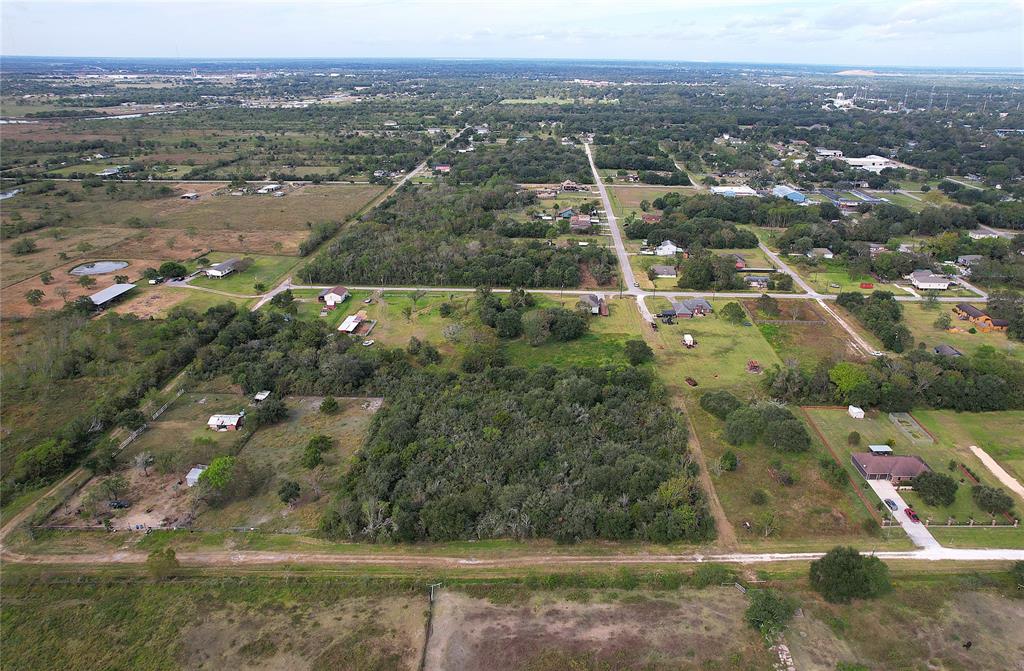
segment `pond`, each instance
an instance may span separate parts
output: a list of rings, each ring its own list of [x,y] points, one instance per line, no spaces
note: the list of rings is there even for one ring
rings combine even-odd
[[[124,268],[128,266],[128,262],[122,261],[116,261],[102,260],[81,264],[70,270],[70,274],[78,276],[89,275],[96,275],[110,273]]]

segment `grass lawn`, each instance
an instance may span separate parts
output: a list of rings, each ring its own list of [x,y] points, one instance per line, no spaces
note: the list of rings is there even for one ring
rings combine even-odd
[[[889,419],[885,413],[870,413],[865,420],[854,420],[842,409],[808,408],[807,413],[832,446],[847,472],[858,481],[863,480],[850,461],[850,454],[865,451],[868,444],[892,442],[895,455],[918,455],[936,472],[953,475],[960,483],[954,503],[948,507],[929,506],[915,492],[905,491],[900,493],[923,519],[931,518],[934,523],[944,523],[949,516],[965,524],[972,516],[976,521],[989,522],[990,516],[978,508],[971,497],[970,484],[960,471],[950,472],[947,466],[951,459],[964,463],[980,478],[982,483],[991,486],[999,486],[998,481],[968,449],[966,444],[959,442],[951,432],[945,431],[941,425],[933,422],[926,426],[935,438],[935,443],[914,445]],[[995,425],[1005,422],[1018,426],[1013,420],[1020,417],[999,418],[1000,413],[984,413],[984,422]],[[846,437],[853,431],[859,432],[862,439],[860,445],[851,448]],[[1017,498],[1017,508],[1024,508],[1021,501]]]
[[[747,268],[774,268],[774,265],[763,252],[758,247],[746,249],[711,249],[710,251],[720,256],[728,256],[734,254],[742,255],[746,261]],[[740,275],[750,271],[742,270],[737,271]]]
[[[657,355],[658,367],[670,383],[680,386],[683,391],[692,390],[697,395],[708,389],[726,388],[745,398],[749,396],[750,388],[759,382],[760,377],[746,371],[747,360],[757,360],[765,368],[782,363],[772,348],[755,327],[736,325],[719,317],[717,313],[730,300],[716,299],[711,301],[716,314],[707,317],[680,320],[674,325],[659,324],[657,330],[648,334]],[[668,299],[659,297],[647,300],[647,306],[654,314],[670,306]],[[683,334],[692,334],[697,342],[697,348],[687,350],[682,343]],[[695,378],[700,386],[692,389],[683,380],[688,376]]]
[[[637,307],[632,299],[618,300],[607,293],[609,308],[609,317],[594,316],[590,318],[590,332],[577,340],[566,342],[549,342],[536,347],[532,346],[522,338],[509,342],[507,346],[509,360],[516,365],[532,366],[547,365],[563,366],[578,365],[628,365],[624,352],[624,344],[627,340],[640,338],[642,323]],[[552,296],[537,296],[537,308],[560,306],[573,311],[579,298],[573,294],[560,299]]]
[[[679,257],[667,257],[640,255],[636,254],[628,257],[634,274],[635,281],[639,283],[640,288],[651,290],[656,289],[660,291],[678,291],[678,277],[648,279],[648,269],[653,265],[674,265],[679,261]]]
[[[253,286],[258,282],[264,283],[267,291],[276,286],[286,272],[296,265],[297,261],[296,257],[278,256],[245,255],[245,257],[253,260],[252,266],[241,272],[236,271],[222,278],[214,278],[199,276],[190,281],[193,285],[233,293],[248,295],[259,293]],[[237,256],[221,252],[215,252],[206,256],[213,263],[217,263]]]
[[[977,332],[972,334],[967,331],[973,326],[968,322],[959,321],[952,311],[952,305],[939,303],[935,309],[931,309],[920,303],[902,303],[904,321],[911,330],[916,340],[924,341],[930,349],[941,344],[949,344],[967,355],[984,346],[991,346],[1002,352],[1024,359],[1024,343],[1010,340],[1004,332],[993,331],[988,333]],[[934,322],[943,313],[950,314],[954,331],[945,331],[935,327]]]
[[[342,471],[365,438],[374,410],[363,407],[364,400],[339,399],[339,411],[326,416],[318,411],[322,398],[286,398],[289,409],[289,418],[278,424],[260,428],[237,455],[256,471],[266,474],[266,478],[253,496],[221,507],[204,509],[196,523],[203,529],[228,529],[234,527],[255,527],[268,532],[292,529],[314,530]],[[317,497],[310,479],[311,471],[299,463],[305,447],[313,435],[327,435],[334,440],[332,449],[323,455],[327,471],[326,479],[319,485],[323,493]],[[278,496],[278,489],[285,480],[300,483],[300,498],[293,505],[285,505]]]
[[[800,319],[808,323],[756,324],[757,328],[783,361],[795,360],[806,366],[812,366],[822,359],[844,354],[848,358],[858,359],[863,357],[863,353],[852,345],[850,335],[825,311],[815,301],[801,300],[779,300],[780,313],[777,317],[758,313],[756,299],[743,299],[749,313],[760,319]],[[813,323],[813,320],[824,320],[824,324]]]
[[[944,528],[932,527],[931,531],[934,537],[944,546],[956,548],[985,548],[1024,549],[1024,530],[1008,528]]]
[[[850,291],[866,293],[876,290],[890,291],[896,295],[910,295],[891,283],[880,282],[867,274],[851,274],[850,270],[842,263],[825,261],[813,266],[805,262],[804,257],[785,257],[784,260],[795,270],[818,292],[831,294]],[[862,289],[858,286],[863,282],[875,285],[872,289]]]
[[[942,435],[959,446],[975,445],[982,449],[994,459],[1012,476],[1024,484],[1024,411],[1009,411],[986,413],[958,413],[954,411],[915,411],[915,416],[933,435]]]

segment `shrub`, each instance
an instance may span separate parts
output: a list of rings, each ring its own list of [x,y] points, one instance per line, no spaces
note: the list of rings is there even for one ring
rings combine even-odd
[[[954,479],[947,475],[930,471],[926,471],[913,478],[909,483],[926,504],[933,506],[951,506],[955,500],[958,485]]]
[[[796,607],[795,601],[772,589],[760,589],[749,592],[750,603],[745,613],[745,619],[749,624],[767,638],[772,638],[783,630],[795,613]]]
[[[861,444],[862,439],[860,434],[856,431],[852,431],[848,434],[847,441],[850,446],[857,446]]]
[[[332,396],[328,396],[324,398],[319,407],[319,411],[324,414],[331,414],[337,411],[339,407],[337,400]]]
[[[287,418],[288,414],[288,409],[283,400],[275,396],[271,396],[260,403],[252,413],[253,422],[258,426],[264,426],[277,423]]]
[[[630,364],[635,366],[644,363],[653,359],[654,352],[646,342],[640,339],[631,339],[626,342],[624,346],[626,357]]]
[[[739,462],[738,458],[734,452],[728,449],[722,456],[720,462],[724,471],[734,471],[737,469]]]
[[[886,593],[891,590],[888,567],[878,557],[863,555],[853,548],[840,546],[832,549],[822,558],[811,563],[809,575],[811,586],[831,603],[848,603],[855,598],[873,598]]]
[[[836,488],[842,488],[847,484],[848,480],[846,473],[842,467],[833,460],[827,457],[823,457],[819,461],[823,479]]]
[[[285,480],[281,484],[278,490],[278,496],[283,503],[289,504],[299,498],[300,494],[300,486],[297,482],[289,480]]]
[[[977,485],[972,488],[972,498],[979,507],[992,514],[1009,512],[1013,507],[1013,500],[1005,491],[1000,488],[995,488],[984,485]]]
[[[700,399],[700,405],[702,409],[721,420],[725,420],[733,411],[739,408],[743,404],[734,395],[727,391],[723,390],[711,391],[702,395]]]
[[[751,492],[750,498],[750,502],[754,505],[764,505],[767,503],[768,499],[767,495],[765,491],[761,489],[756,489]]]

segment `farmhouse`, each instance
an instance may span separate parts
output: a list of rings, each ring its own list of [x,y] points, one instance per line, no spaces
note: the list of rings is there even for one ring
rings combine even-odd
[[[207,465],[203,464],[199,464],[191,469],[187,474],[185,479],[187,487],[193,487],[197,484],[202,473],[207,469]]]
[[[567,180],[562,182],[560,186],[561,191],[570,192],[584,191],[588,189],[585,187],[571,180]]]
[[[230,274],[236,270],[240,262],[240,259],[234,258],[213,265],[206,269],[205,272],[208,277],[222,278]]]
[[[923,290],[944,290],[948,289],[951,281],[947,278],[927,270],[917,270],[906,277],[915,288]]]
[[[752,288],[759,289],[767,289],[769,284],[769,280],[767,276],[748,275],[744,277],[744,282]]]
[[[573,232],[590,232],[592,225],[591,218],[587,215],[581,214],[572,216],[570,220],[570,230]]]
[[[100,291],[94,294],[89,297],[94,306],[102,308],[107,306],[113,301],[134,289],[136,285],[128,283],[129,284],[115,284]]]
[[[807,258],[814,259],[834,259],[834,254],[829,248],[811,248],[806,254]]]
[[[447,164],[439,164],[434,167],[434,172],[441,174],[446,174],[451,172],[451,166]]]
[[[898,484],[910,480],[920,474],[931,470],[927,464],[918,456],[886,456],[867,453],[856,453],[851,456],[851,461],[860,474],[867,480],[887,480],[894,484]]]
[[[677,275],[675,267],[668,265],[652,265],[651,270],[657,278],[673,278]]]
[[[662,221],[662,215],[658,214],[650,213],[642,213],[641,218],[642,222],[647,224],[658,223]]]
[[[318,301],[325,303],[326,307],[330,309],[334,309],[339,305],[349,298],[350,294],[348,289],[342,286],[336,286],[331,288],[325,289],[318,295]]]
[[[970,276],[972,267],[983,261],[986,257],[982,255],[972,254],[967,255],[960,255],[956,260],[956,264],[960,270],[961,274]]]
[[[724,186],[712,186],[711,190],[714,194],[721,195],[725,197],[745,197],[756,196],[757,192],[747,185],[728,185]]]
[[[959,303],[952,309],[961,321],[969,321],[977,327],[981,332],[998,331],[1006,331],[1009,325],[1009,320],[993,318],[985,312],[970,304],[964,303]]]
[[[803,203],[807,200],[806,196],[792,187],[784,185],[780,185],[772,188],[772,194],[777,197],[784,198],[796,203]]]
[[[587,294],[580,297],[580,303],[584,304],[590,311],[593,314],[604,316],[608,316],[608,308],[604,298],[596,294]]]
[[[243,423],[244,416],[241,414],[215,414],[210,417],[207,424],[209,429],[220,431],[234,431],[240,429]]]
[[[685,251],[685,249],[676,245],[672,241],[666,240],[655,248],[655,255],[660,256],[672,256]]]
[[[702,298],[693,298],[680,301],[673,301],[671,311],[676,317],[690,318],[708,315],[712,313],[713,309],[710,303],[706,300]]]

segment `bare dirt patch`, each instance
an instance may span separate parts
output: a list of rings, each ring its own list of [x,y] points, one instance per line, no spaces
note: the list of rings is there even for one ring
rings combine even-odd
[[[767,651],[741,617],[747,603],[740,593],[723,587],[696,592],[641,593],[585,592],[586,600],[569,601],[564,595],[541,593],[526,597],[526,601],[512,605],[498,605],[463,594],[444,591],[436,604],[426,668],[431,670],[454,669],[498,671],[517,669],[615,668],[620,669],[695,669],[712,660],[728,659],[734,668],[746,668],[757,661],[767,662]],[[587,604],[589,597],[602,601]]]
[[[189,503],[188,488],[180,474],[159,475],[151,467],[145,475],[140,469],[130,468],[119,473],[129,481],[128,489],[120,498],[132,504],[130,508],[112,511],[105,502],[97,507],[97,516],[83,515],[83,502],[93,491],[102,486],[103,478],[94,478],[63,506],[57,510],[48,522],[48,526],[91,527],[101,523],[102,518],[109,517],[115,530],[166,527],[184,523],[189,513]]]
[[[72,262],[51,270],[53,281],[49,284],[44,284],[38,275],[3,288],[0,294],[5,316],[28,316],[41,309],[60,309],[66,303],[58,292],[65,288],[68,292],[67,301],[72,302],[78,297],[91,295],[115,283],[114,278],[118,275],[127,275],[130,282],[137,282],[145,268],[158,266],[161,262],[153,259],[137,258],[118,258],[114,259],[127,261],[129,265],[123,269],[115,272],[93,276],[97,285],[88,289],[78,284],[79,277],[69,274],[70,270],[86,260],[84,259]],[[44,292],[44,296],[39,306],[31,306],[25,298],[27,291],[38,289]],[[98,259],[111,257],[89,257]]]
[[[157,288],[137,290],[137,295],[120,303],[112,309],[119,314],[126,314],[131,313],[143,319],[163,317],[175,306],[189,298],[195,292],[186,288],[173,288],[165,286],[157,286]]]

